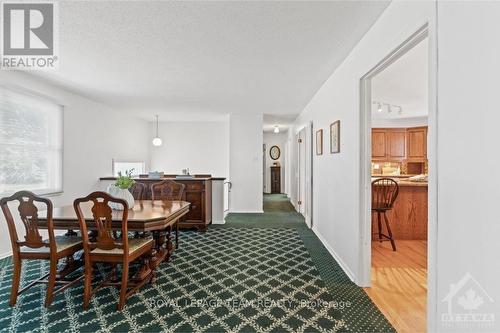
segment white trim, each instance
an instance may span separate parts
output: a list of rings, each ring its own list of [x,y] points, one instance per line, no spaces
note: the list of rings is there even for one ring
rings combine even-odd
[[[324,246],[336,261],[351,281],[355,282],[355,276],[352,271],[348,266],[341,258],[329,245],[323,237],[316,228],[314,225],[311,229],[315,234]]]
[[[236,210],[232,210],[228,212],[230,213],[228,214],[233,213],[264,213],[264,211],[262,210],[246,211],[247,210],[240,211]]]
[[[8,252],[1,253],[0,255],[0,259],[2,259],[12,256],[12,251],[8,251]]]
[[[214,220],[213,219],[212,224],[222,225],[226,223],[225,220]]]
[[[437,21],[435,14],[411,36],[362,77],[360,81],[360,161],[361,165],[360,172],[360,239],[359,264],[360,280],[356,282],[359,286],[370,286],[371,282],[371,185],[370,165],[371,159],[371,135],[366,135],[372,131],[370,127],[371,121],[371,111],[370,79],[392,63],[423,39],[428,37],[429,51],[428,55],[429,93],[428,136],[427,153],[429,164],[428,209],[428,236],[427,251],[428,259],[427,282],[427,330],[433,332],[437,330],[437,279],[438,225],[438,167],[437,145],[438,135],[437,80],[438,66],[437,59],[438,55],[437,44]]]

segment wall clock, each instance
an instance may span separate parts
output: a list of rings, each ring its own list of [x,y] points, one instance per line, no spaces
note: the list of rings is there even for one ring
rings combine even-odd
[[[280,157],[280,148],[277,146],[272,146],[269,153],[272,160],[278,160]]]

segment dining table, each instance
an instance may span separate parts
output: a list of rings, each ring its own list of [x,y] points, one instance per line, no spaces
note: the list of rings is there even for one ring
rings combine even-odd
[[[172,243],[171,233],[175,224],[178,220],[189,212],[190,207],[190,203],[185,201],[149,200],[135,200],[134,206],[128,210],[128,220],[127,227],[129,232],[146,233],[151,233],[155,243],[153,250],[137,274],[137,280],[152,271],[154,272],[160,263],[164,261],[168,261],[174,250]],[[80,229],[79,222],[73,205],[54,208],[52,214],[53,225],[55,230],[66,230],[66,235],[74,235],[76,230]],[[80,206],[88,228],[91,232],[96,229],[94,219],[92,212],[92,202],[86,202]],[[123,211],[117,210],[112,210],[112,229],[119,231],[122,229],[122,217]],[[42,229],[47,229],[47,211],[40,211],[38,214],[38,227]],[[75,264],[71,258],[63,270],[71,270]]]

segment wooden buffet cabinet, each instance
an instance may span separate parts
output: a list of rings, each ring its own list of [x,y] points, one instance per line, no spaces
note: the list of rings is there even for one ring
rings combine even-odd
[[[208,176],[195,176],[191,178],[175,178],[175,176],[166,176],[162,178],[133,178],[137,182],[144,183],[146,186],[146,192],[143,198],[150,200],[151,198],[151,185],[166,179],[170,179],[174,181],[185,185],[185,190],[183,194],[182,200],[190,203],[189,212],[181,218],[179,225],[180,228],[197,228],[198,230],[205,231],[208,225],[212,223],[212,177]],[[104,177],[99,180],[115,180],[115,177]]]

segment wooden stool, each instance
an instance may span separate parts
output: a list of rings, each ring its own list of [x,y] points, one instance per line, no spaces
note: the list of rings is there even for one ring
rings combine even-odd
[[[388,218],[386,212],[392,209],[395,201],[398,195],[399,189],[397,182],[389,178],[381,178],[372,182],[372,213],[376,211],[377,215],[378,231],[379,241],[390,240],[393,251],[396,251],[395,241],[393,237]],[[385,223],[387,229],[388,235],[382,233],[381,215],[383,214]]]

